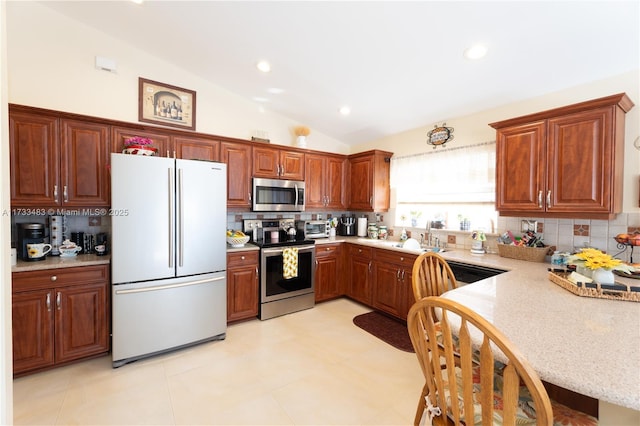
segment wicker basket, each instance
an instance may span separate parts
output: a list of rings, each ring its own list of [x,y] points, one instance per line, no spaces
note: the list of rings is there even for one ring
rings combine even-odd
[[[620,300],[636,302],[640,302],[640,293],[637,286],[633,286],[615,281],[615,288],[604,288],[599,284],[595,284],[595,287],[587,287],[587,285],[582,283],[578,284],[574,283],[567,278],[570,273],[560,272],[549,272],[549,279],[554,283],[579,296],[598,298],[613,300]]]
[[[497,246],[499,255],[502,257],[535,262],[544,262],[547,254],[551,253],[555,250],[555,246],[537,247],[531,247],[502,244],[498,243]]]

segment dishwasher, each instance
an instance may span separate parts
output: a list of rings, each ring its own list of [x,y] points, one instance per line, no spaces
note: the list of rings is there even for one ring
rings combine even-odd
[[[463,285],[472,283],[506,272],[506,270],[483,266],[469,264],[452,261],[447,261],[452,270],[459,285]]]

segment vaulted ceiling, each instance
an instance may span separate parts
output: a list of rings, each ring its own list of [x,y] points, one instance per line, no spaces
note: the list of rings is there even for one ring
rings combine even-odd
[[[447,119],[530,98],[638,69],[640,61],[640,9],[638,1],[516,1],[504,2],[416,1],[410,2],[386,1],[281,1],[147,1],[141,4],[125,1],[47,1],[43,4],[190,71],[214,84],[314,128],[347,144],[356,144],[420,126],[428,128]],[[486,56],[477,60],[465,59],[463,52],[475,43],[483,43],[488,49]],[[259,60],[269,60],[272,71],[262,74],[255,66]],[[350,106],[351,115],[340,115],[339,107]]]

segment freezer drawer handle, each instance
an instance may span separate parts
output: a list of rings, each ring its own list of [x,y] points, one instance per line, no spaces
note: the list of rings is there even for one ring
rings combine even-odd
[[[202,280],[192,281],[184,283],[175,284],[160,286],[149,287],[140,289],[136,289],[116,290],[115,293],[116,295],[121,294],[127,294],[147,292],[160,290],[164,290],[189,286],[203,284],[216,281],[220,281],[225,279],[225,277],[218,277],[209,279]]]

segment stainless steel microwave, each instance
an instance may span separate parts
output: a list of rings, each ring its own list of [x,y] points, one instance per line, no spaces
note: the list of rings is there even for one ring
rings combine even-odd
[[[252,207],[253,211],[261,211],[274,212],[278,211],[287,212],[300,212],[305,210],[305,181],[299,181],[259,178],[253,178],[252,201]]]

